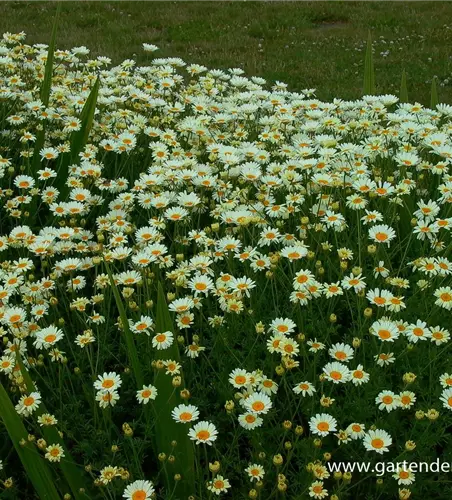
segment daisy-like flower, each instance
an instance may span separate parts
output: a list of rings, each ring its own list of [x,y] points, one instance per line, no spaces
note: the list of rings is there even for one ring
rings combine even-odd
[[[431,336],[431,332],[429,328],[426,323],[420,320],[417,320],[416,324],[410,324],[405,331],[405,335],[408,340],[412,343],[416,343],[419,341],[424,341],[428,340]]]
[[[184,297],[186,298],[181,298],[173,300],[168,306],[168,309],[179,314],[185,313],[191,310],[194,306],[194,301],[189,297]]]
[[[327,436],[328,434],[337,430],[337,422],[335,418],[328,414],[324,413],[320,414],[317,414],[310,419],[309,424],[310,429],[313,434],[319,435],[323,437]]]
[[[331,381],[336,384],[348,382],[351,378],[350,371],[347,366],[342,364],[338,362],[331,362],[324,366],[323,371],[325,375],[327,380]]]
[[[452,411],[452,387],[447,387],[447,388],[443,390],[440,397],[440,401],[442,401],[444,408],[448,409],[448,410]]]
[[[57,149],[49,147],[50,148],[45,148],[41,149],[40,154],[41,158],[44,160],[52,160],[56,159],[59,155],[59,153]]]
[[[172,418],[178,423],[190,423],[198,420],[199,416],[199,411],[194,405],[190,405],[180,404],[172,410]]]
[[[395,231],[389,226],[383,224],[379,225],[375,225],[369,229],[369,238],[377,243],[381,243],[386,244],[390,247],[390,243],[396,236]]]
[[[309,497],[316,499],[322,499],[328,496],[328,491],[325,487],[324,489],[324,485],[323,481],[314,481],[309,487],[308,492],[309,490]]]
[[[380,222],[383,220],[383,216],[380,212],[376,211],[367,211],[366,209],[365,213],[367,213],[361,219],[365,225],[373,223]]]
[[[254,281],[249,278],[245,277],[237,279],[236,278],[232,278],[230,282],[230,286],[232,290],[238,292],[243,295],[247,297],[250,297],[250,290],[251,290],[256,287],[256,285]]]
[[[446,373],[445,373],[441,375],[439,379],[440,383],[443,388],[452,387],[452,374]]]
[[[219,496],[222,493],[227,492],[227,491],[231,486],[228,480],[229,479],[227,479],[220,475],[216,475],[214,479],[213,479],[207,483],[207,489],[213,493]]]
[[[314,283],[315,279],[315,276],[308,270],[299,270],[295,275],[295,279],[294,277],[293,284],[294,290],[300,290],[304,289]]]
[[[35,182],[33,178],[29,176],[25,175],[18,175],[15,179],[14,181],[14,185],[20,189],[30,189],[34,186]]]
[[[247,473],[249,477],[251,482],[256,481],[261,481],[263,478],[265,474],[265,470],[264,470],[263,466],[253,463],[255,464],[250,464],[245,470]]]
[[[348,290],[353,288],[356,293],[357,293],[366,288],[365,278],[364,277],[363,278],[361,273],[356,276],[353,273],[348,276],[344,278],[341,282],[342,287]]]
[[[235,388],[239,389],[243,387],[246,387],[250,382],[250,378],[248,372],[244,370],[237,368],[232,371],[229,376],[229,381],[233,386]]]
[[[166,371],[165,373],[172,376],[179,375],[180,373],[181,365],[177,362],[173,360],[166,360],[163,362],[165,369],[166,367]]]
[[[258,390],[268,395],[276,394],[278,390],[278,384],[272,380],[268,378],[265,378],[259,383]]]
[[[404,297],[402,296],[393,296],[389,299],[389,303],[387,305],[387,309],[392,312],[400,312],[401,310],[406,308],[406,305],[404,301]]]
[[[57,342],[63,338],[63,332],[58,328],[54,326],[50,326],[39,330],[36,334],[35,339],[33,344],[38,350],[43,348],[48,349],[54,346]]]
[[[387,307],[389,304],[393,296],[392,293],[387,290],[376,288],[376,289],[367,291],[366,297],[372,305],[376,305],[378,307]]]
[[[299,260],[307,255],[308,251],[306,248],[300,245],[290,245],[292,246],[287,246],[282,249],[281,252],[281,256],[291,261]]]
[[[129,322],[131,329],[134,333],[145,333],[150,336],[150,332],[153,328],[153,321],[151,317],[141,315],[140,320],[134,323],[131,321]]]
[[[192,278],[188,283],[189,287],[194,293],[196,298],[200,294],[204,294],[207,296],[210,290],[214,289],[214,284],[211,278],[205,275],[197,275]]]
[[[277,350],[279,352],[283,355],[292,357],[293,356],[297,356],[299,352],[299,348],[298,344],[295,340],[288,338],[283,338],[281,341]]]
[[[309,382],[305,381],[306,382],[301,382],[294,387],[293,386],[293,391],[297,394],[302,394],[302,396],[306,396],[307,395],[312,396],[316,390],[314,386]]]
[[[334,213],[333,211],[327,210],[325,214],[321,219],[321,221],[327,225],[327,227],[337,229],[341,228],[346,224],[345,219],[343,215],[338,213]]]
[[[206,349],[204,346],[201,346],[195,343],[193,343],[188,345],[185,349],[185,351],[186,355],[192,359],[195,359],[199,357],[200,353]]]
[[[325,284],[323,287],[323,292],[326,297],[327,298],[331,298],[336,296],[343,295],[343,290],[341,287],[339,282],[335,282],[337,283]]]
[[[245,409],[253,413],[258,414],[266,414],[272,407],[272,403],[270,398],[265,393],[261,392],[256,392],[248,396],[244,401],[244,405]]]
[[[375,400],[375,402],[380,410],[386,410],[388,413],[393,410],[399,407],[400,403],[399,396],[391,391],[383,391],[378,394]]]
[[[100,470],[99,476],[99,480],[100,480],[102,484],[106,485],[110,483],[114,478],[120,476],[120,472],[117,466],[107,466]]]
[[[146,404],[151,400],[155,400],[158,394],[157,388],[152,385],[143,385],[142,389],[137,391],[136,396],[139,403]]]
[[[87,330],[81,334],[77,335],[75,341],[74,341],[79,347],[83,348],[96,340],[92,331],[91,330]]]
[[[281,235],[278,229],[270,228],[272,227],[266,226],[268,227],[264,228],[260,235],[260,240],[259,238],[258,245],[261,246],[267,246],[280,241],[281,239]]]
[[[24,322],[26,318],[26,312],[22,308],[18,307],[12,307],[4,311],[2,321],[5,324],[11,326],[17,326]]]
[[[412,407],[416,401],[416,397],[414,392],[408,391],[404,391],[399,394],[398,398],[399,402],[399,406],[403,409],[408,409]]]
[[[188,210],[184,209],[186,208],[178,207],[180,208],[171,208],[167,209],[164,213],[164,217],[169,220],[176,222],[180,221],[186,218],[189,214]]]
[[[54,415],[46,413],[40,415],[37,419],[38,423],[42,426],[52,426],[57,424],[58,422]]]
[[[205,421],[201,421],[193,426],[188,433],[189,438],[194,441],[198,444],[206,444],[211,446],[213,442],[217,439],[218,432],[213,424],[209,422]]]
[[[382,342],[394,342],[400,335],[399,329],[395,323],[389,320],[378,320],[373,323],[369,329],[370,333],[375,336],[379,338]]]
[[[143,46],[143,50],[147,52],[153,52],[159,50],[158,46],[152,44],[144,43],[141,45]]]
[[[0,358],[0,372],[7,374],[10,374],[13,370],[15,366],[16,362],[15,359],[16,358],[11,355],[5,355]]]
[[[375,357],[374,358],[377,364],[378,365],[382,367],[386,366],[395,362],[395,358],[393,353],[382,353],[375,355]]]
[[[256,428],[261,426],[263,422],[263,419],[256,414],[255,413],[247,412],[249,413],[242,414],[238,417],[238,421],[241,426],[242,427],[248,430],[252,430]]]
[[[378,265],[374,268],[374,277],[376,278],[379,276],[385,278],[389,275],[389,271],[384,265],[384,261],[379,261]]]
[[[271,266],[271,262],[269,258],[266,256],[258,254],[257,254],[252,257],[250,267],[255,271],[264,270],[262,269],[267,269]]]
[[[334,359],[340,362],[347,363],[352,359],[354,355],[354,351],[351,346],[343,343],[334,344],[329,350],[328,354]]]
[[[309,340],[308,339],[307,344],[310,348],[309,349],[310,352],[314,352],[314,353],[322,350],[325,349],[325,344],[324,344],[321,342],[317,341],[316,337],[314,340]]]
[[[392,439],[390,435],[385,431],[380,429],[370,430],[364,435],[363,442],[364,446],[367,451],[374,451],[379,454],[389,451],[388,447],[392,445]]]
[[[115,390],[109,391],[102,390],[98,391],[95,398],[101,408],[106,408],[110,406],[112,407],[116,405],[116,403],[119,399],[119,395],[117,391]]]
[[[395,479],[396,479],[399,485],[408,485],[412,484],[415,480],[415,474],[409,469],[411,468],[398,467],[396,472],[391,476]]]
[[[127,500],[147,500],[151,498],[155,490],[152,482],[147,480],[137,480],[127,486],[124,491],[122,496]]]
[[[436,305],[449,311],[452,310],[452,288],[448,286],[444,287],[441,287],[435,290],[434,295],[436,298],[435,305]]]
[[[363,438],[365,434],[365,426],[364,424],[356,423],[352,423],[347,427],[346,431],[350,436],[353,440],[355,440]]]
[[[33,413],[39,406],[41,402],[41,396],[39,392],[32,392],[28,395],[23,395],[20,399],[18,403],[15,407],[18,414],[27,417]]]
[[[272,321],[268,330],[276,334],[280,334],[287,335],[294,332],[296,325],[291,319],[287,318],[277,318]]]
[[[53,462],[60,462],[61,458],[65,456],[63,447],[59,444],[52,444],[46,448],[45,458],[50,461]]]
[[[97,380],[94,383],[94,388],[99,391],[112,392],[117,390],[121,386],[122,382],[119,375],[114,372],[104,372],[103,375],[99,375]]]
[[[360,363],[355,369],[351,369],[350,372],[351,378],[351,382],[356,386],[358,386],[364,384],[368,382],[370,378],[369,373],[365,372],[363,367]]]
[[[173,344],[174,336],[172,332],[168,331],[160,333],[157,333],[152,339],[152,346],[158,350],[163,350],[168,348]]]

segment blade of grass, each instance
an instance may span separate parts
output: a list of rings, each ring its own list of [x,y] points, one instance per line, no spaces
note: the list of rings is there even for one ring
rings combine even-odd
[[[126,344],[129,360],[131,364],[133,373],[138,387],[141,388],[144,383],[144,379],[142,367],[139,361],[138,355],[132,331],[130,330],[128,321],[123,303],[118,289],[115,283],[110,267],[104,259],[104,264],[108,275],[115,300],[119,313],[122,325],[122,329]]]
[[[430,108],[432,109],[436,109],[436,107],[439,102],[438,92],[437,91],[436,76],[434,76],[432,80],[431,93]]]
[[[52,29],[51,37],[48,49],[43,81],[40,92],[40,99],[43,105],[47,108],[49,104],[51,90],[53,71],[54,56],[56,44],[56,37],[58,22],[61,10],[61,2],[58,2],[57,9]],[[45,138],[45,122],[43,122],[42,130],[37,134],[33,156],[32,167],[33,165],[33,171],[37,171],[40,164],[40,160],[39,153],[44,146]]]
[[[0,417],[4,424],[9,436],[25,470],[39,497],[43,500],[60,500],[60,496],[54,484],[51,471],[44,459],[39,455],[34,444],[27,441],[28,433],[22,421],[2,384],[0,384]],[[23,446],[19,443],[23,440],[27,443]]]
[[[58,2],[57,9],[54,20],[52,30],[50,42],[48,48],[47,56],[44,73],[44,77],[40,92],[40,100],[46,109],[49,105],[52,81],[53,71],[54,56],[56,44],[56,37],[58,22],[61,10],[61,2]],[[31,172],[28,173],[32,176],[39,170],[41,161],[40,152],[44,146],[45,142],[46,124],[44,119],[41,124],[42,129],[37,132],[31,165]],[[34,197],[30,205],[29,214],[30,212],[29,224],[33,227],[35,226],[37,215],[37,198]]]
[[[368,36],[367,45],[364,64],[364,74],[363,95],[375,95],[375,75],[373,57],[371,32],[369,30]]]
[[[42,426],[42,432],[44,437],[48,444],[59,444],[63,447],[65,456],[58,464],[69,487],[73,495],[76,500],[86,499],[84,492],[87,488],[88,481],[84,478],[80,468],[77,466],[56,427],[52,426]],[[37,390],[28,371],[25,366],[20,356],[16,354],[16,360],[19,365],[21,373],[28,391],[32,392]],[[33,417],[36,418],[45,413],[50,413],[47,409],[44,402],[41,401],[39,408],[33,413]]]
[[[81,126],[79,130],[72,133],[70,140],[70,151],[64,154],[59,168],[57,177],[54,185],[60,192],[62,200],[67,196],[69,189],[66,183],[69,171],[69,165],[79,161],[79,155],[87,143],[94,119],[100,84],[99,78],[97,78],[84,105],[80,116]]]
[[[154,382],[158,392],[157,400],[159,401],[155,423],[156,441],[158,453],[162,452],[167,455],[171,454],[176,457],[173,473],[166,476],[168,492],[174,491],[177,498],[186,498],[195,493],[194,466],[194,457],[193,446],[188,436],[186,426],[176,423],[171,416],[172,410],[183,401],[178,392],[173,388],[171,376],[165,374],[163,369],[157,372]],[[172,322],[161,282],[159,282],[158,289],[156,321],[156,332],[174,331]],[[157,352],[155,358],[161,360],[171,359],[177,362],[180,360],[178,345],[174,342],[169,348]],[[182,479],[177,485],[174,481],[174,473],[182,474]],[[174,448],[171,444],[175,440],[178,445]],[[183,373],[180,377],[183,381]]]
[[[407,82],[405,69],[403,69],[402,74],[400,92],[400,102],[405,103],[409,102],[408,101],[408,97]]]

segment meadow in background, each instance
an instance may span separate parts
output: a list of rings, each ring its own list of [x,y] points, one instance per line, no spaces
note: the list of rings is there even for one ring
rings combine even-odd
[[[336,98],[355,99],[361,96],[362,86],[363,59],[368,32],[372,31],[377,79],[377,92],[398,94],[403,68],[407,71],[410,100],[428,104],[431,80],[437,75],[441,102],[451,102],[452,69],[450,47],[452,43],[452,4],[447,2],[134,2],[63,2],[57,45],[63,49],[85,44],[93,54],[111,57],[115,64],[132,57],[139,63],[148,61],[140,48],[143,42],[158,44],[161,57],[180,57],[187,61],[221,69],[239,67],[245,70],[247,76],[260,76],[269,80],[286,82],[293,91],[305,88],[315,88],[317,97],[324,100]],[[48,43],[56,8],[55,2],[2,2],[0,31],[25,31],[34,43]]]

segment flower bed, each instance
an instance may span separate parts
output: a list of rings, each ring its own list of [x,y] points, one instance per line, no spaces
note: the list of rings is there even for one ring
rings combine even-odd
[[[240,69],[212,70],[174,58],[151,58],[148,66],[139,67],[130,59],[113,68],[107,58],[89,59],[86,47],[51,51],[45,46],[24,44],[24,34],[5,34],[0,45],[0,103],[2,130],[0,145],[0,317],[2,337],[0,411],[4,424],[2,442],[12,442],[19,455],[2,448],[4,498],[33,497],[32,487],[48,497],[158,499],[210,498],[221,494],[234,498],[369,498],[451,497],[446,472],[414,473],[405,466],[379,477],[376,463],[449,461],[451,456],[452,375],[449,354],[452,299],[451,276],[452,177],[449,172],[451,157],[452,106],[439,105],[434,110],[398,101],[394,95],[366,96],[357,101],[320,102],[310,90],[292,93],[280,81],[272,86],[260,78],[246,78]],[[354,462],[370,462],[370,471],[346,471],[339,468]],[[151,54],[157,47],[143,44]]]

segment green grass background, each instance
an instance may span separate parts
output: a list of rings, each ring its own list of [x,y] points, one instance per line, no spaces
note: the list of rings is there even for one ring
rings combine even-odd
[[[355,99],[362,94],[363,64],[367,34],[370,29],[374,40],[374,53],[377,93],[399,93],[402,68],[407,70],[409,99],[429,104],[432,76],[437,75],[440,101],[452,102],[449,80],[452,72],[452,2],[223,2],[116,2],[64,1],[57,39],[58,49],[84,45],[91,49],[93,55],[107,55],[117,62],[130,57],[144,64],[149,58],[141,49],[142,42],[153,43],[161,48],[157,57],[180,57],[190,63],[198,63],[217,68],[242,67],[248,75],[262,76],[270,82],[277,80],[287,82],[291,90],[317,88],[317,97],[327,100],[334,98]],[[2,32],[26,31],[28,43],[48,43],[57,2],[2,1],[0,24]]]

